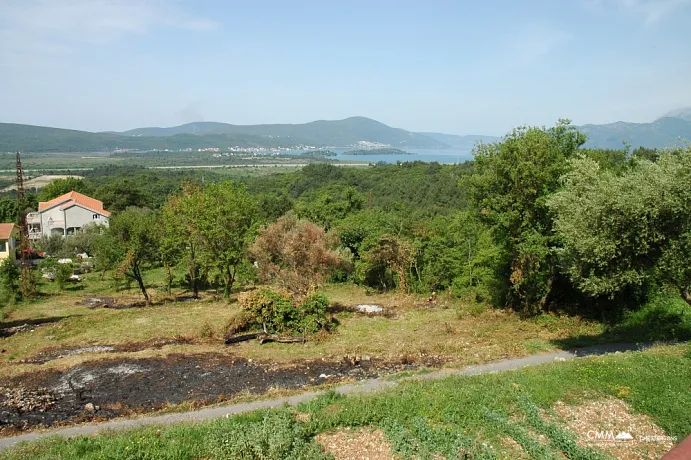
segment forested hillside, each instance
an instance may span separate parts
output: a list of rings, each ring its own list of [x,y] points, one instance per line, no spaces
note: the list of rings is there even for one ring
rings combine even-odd
[[[441,148],[450,146],[426,136],[391,127],[365,117],[353,117],[344,120],[330,121],[317,121],[305,124],[288,125],[233,125],[213,122],[195,123],[169,128],[143,128],[121,133],[109,132],[99,133],[6,123],[0,123],[0,152],[22,151],[35,152],[80,152],[111,151],[115,149],[170,150],[206,148],[226,149],[232,146],[247,147],[293,147],[302,145],[347,147],[361,141],[392,145],[396,147]]]
[[[245,249],[235,247],[234,270],[260,256],[248,249],[260,228],[288,224],[280,218],[290,215],[325,232],[342,262],[331,275],[334,280],[353,282],[382,290],[400,289],[417,292],[448,291],[453,295],[529,311],[572,308],[590,311],[641,302],[657,286],[669,286],[691,301],[686,271],[679,262],[690,246],[685,241],[691,220],[686,209],[673,200],[686,200],[682,184],[690,170],[690,151],[663,152],[641,148],[634,151],[584,149],[585,136],[573,126],[563,123],[551,128],[520,128],[499,142],[477,146],[474,161],[459,165],[416,162],[360,168],[344,168],[326,164],[312,164],[296,172],[255,177],[236,177],[234,186],[223,175],[205,171],[156,171],[133,167],[106,167],[87,172],[84,180],[57,180],[35,199],[45,200],[74,189],[98,198],[114,215],[114,223],[131,208],[152,210],[142,214],[129,214],[128,222],[164,220],[154,226],[165,229],[165,210],[189,202],[192,222],[203,221],[218,205],[202,205],[212,184],[220,184],[217,192],[247,204],[249,224]],[[667,217],[650,227],[623,221],[599,228],[602,219],[619,219],[608,201],[594,207],[590,204],[610,196],[625,196],[640,188],[635,194],[648,203],[643,208]],[[0,202],[3,221],[13,220],[17,213],[13,200],[7,197]],[[585,188],[592,196],[587,203],[582,200],[584,183],[577,175],[588,174],[592,183],[603,181],[602,189]],[[222,273],[201,264],[193,278],[210,282]],[[185,256],[174,251],[166,264],[181,265]],[[182,209],[170,214],[171,223],[183,215]],[[166,244],[189,246],[192,241],[172,243],[161,235]],[[153,255],[147,264],[163,263]],[[644,216],[638,216],[634,222],[647,222]],[[196,227],[180,232],[193,235]],[[625,201],[635,207],[634,196]],[[577,229],[592,219],[587,229]],[[655,198],[659,192],[670,198]],[[631,249],[626,242],[638,242]]]

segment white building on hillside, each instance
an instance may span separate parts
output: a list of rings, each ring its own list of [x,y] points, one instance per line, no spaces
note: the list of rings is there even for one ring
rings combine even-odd
[[[73,191],[46,202],[39,202],[38,211],[27,214],[27,222],[30,239],[37,239],[44,235],[48,236],[57,234],[63,236],[73,234],[88,224],[96,223],[107,226],[110,213],[103,209],[103,202]]]

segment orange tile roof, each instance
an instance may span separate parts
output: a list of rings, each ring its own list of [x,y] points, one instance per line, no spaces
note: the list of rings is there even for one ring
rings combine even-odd
[[[62,205],[60,209],[65,209],[76,204],[101,214],[107,217],[111,214],[103,208],[103,203],[100,201],[82,194],[75,191],[72,191],[63,195],[46,202],[40,202],[38,208],[39,212],[46,210],[58,205]]]
[[[9,239],[12,233],[15,228],[15,224],[13,223],[0,223],[0,239],[4,240]]]

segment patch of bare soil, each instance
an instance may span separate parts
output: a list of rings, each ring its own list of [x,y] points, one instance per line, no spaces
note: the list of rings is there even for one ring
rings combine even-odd
[[[333,455],[336,460],[388,460],[397,458],[391,454],[391,445],[381,430],[366,427],[354,430],[347,426],[346,428],[331,432],[318,434],[315,438],[316,442],[320,443],[325,451]]]
[[[51,348],[45,349],[34,355],[18,362],[24,364],[43,364],[53,360],[85,353],[113,353],[124,352],[126,353],[152,349],[160,349],[166,346],[173,345],[181,345],[194,343],[193,339],[183,336],[179,336],[168,339],[153,339],[144,341],[113,345],[96,345],[72,348]]]
[[[242,394],[261,394],[275,388],[295,389],[347,380],[359,380],[439,364],[435,362],[381,362],[373,358],[354,360],[349,357],[339,361],[302,361],[289,364],[262,363],[223,354],[210,353],[194,355],[175,354],[162,357],[139,359],[107,359],[86,362],[65,371],[49,370],[25,374],[9,379],[0,380],[0,386],[30,394],[38,392],[52,402],[36,410],[17,399],[0,394],[0,431],[24,430],[33,427],[111,418],[127,414],[151,412],[172,405],[189,402],[201,405],[224,401]]]
[[[666,434],[648,415],[632,413],[624,401],[616,399],[608,399],[572,406],[559,402],[554,405],[553,409],[567,424],[575,434],[580,445],[592,447],[606,452],[618,459],[656,459],[661,457],[673,447],[674,443]]]
[[[147,305],[142,301],[138,301],[124,304],[118,302],[115,298],[111,297],[85,295],[81,301],[76,303],[76,305],[85,306],[90,309],[102,308],[117,309],[143,308]]]
[[[31,319],[8,322],[0,324],[0,338],[4,338],[9,337],[17,333],[33,332],[37,328],[46,324],[58,322],[66,317],[52,317],[50,318]]]

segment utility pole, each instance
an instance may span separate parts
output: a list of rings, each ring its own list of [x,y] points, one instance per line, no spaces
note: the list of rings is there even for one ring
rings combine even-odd
[[[21,164],[20,151],[16,152],[16,163],[17,175],[16,179],[17,193],[17,202],[18,222],[20,237],[20,250],[21,254],[20,258],[21,268],[21,292],[23,298],[29,298],[33,296],[34,292],[34,287],[33,273],[31,269],[31,261],[29,255],[30,247],[26,215],[26,197],[23,179],[23,169]]]

